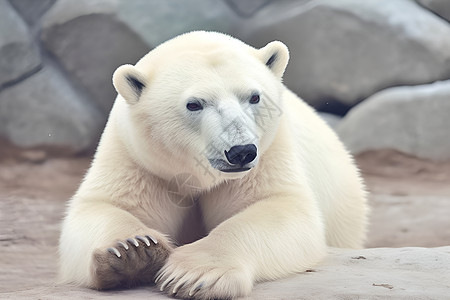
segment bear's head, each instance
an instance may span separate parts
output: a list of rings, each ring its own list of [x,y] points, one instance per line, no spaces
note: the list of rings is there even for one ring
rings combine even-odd
[[[282,42],[274,41],[260,49],[256,49],[238,40],[223,34],[212,32],[196,31],[179,36],[162,44],[143,57],[135,66],[123,65],[116,70],[113,77],[113,83],[119,95],[113,110],[120,135],[132,157],[144,167],[165,180],[169,180],[178,174],[188,173],[198,178],[202,188],[209,188],[226,180],[240,178],[251,172],[262,158],[274,139],[283,110],[282,95],[284,89],[281,79],[289,59],[288,49]]]

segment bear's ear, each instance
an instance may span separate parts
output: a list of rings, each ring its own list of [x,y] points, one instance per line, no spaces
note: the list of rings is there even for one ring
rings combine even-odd
[[[278,41],[274,41],[269,43],[258,51],[261,60],[277,77],[281,78],[283,75],[288,63],[289,59],[289,51],[286,45]]]
[[[147,84],[146,80],[142,73],[137,70],[135,66],[127,64],[121,66],[114,72],[113,77],[113,84],[116,90],[128,103],[132,104],[137,103],[143,91]]]

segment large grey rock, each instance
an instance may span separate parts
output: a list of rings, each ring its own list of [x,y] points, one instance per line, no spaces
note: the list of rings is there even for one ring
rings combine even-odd
[[[16,80],[25,75],[37,70],[41,62],[39,51],[33,44],[26,25],[21,18],[6,0],[0,0],[0,89],[1,86]]]
[[[406,86],[387,89],[375,94],[352,109],[340,123],[337,129],[338,134],[349,149],[354,153],[359,153],[367,150],[386,149],[393,149],[419,157],[439,161],[450,159],[450,80],[432,84],[410,87]]]
[[[57,0],[9,0],[13,6],[30,25],[34,25],[40,18]]]
[[[92,149],[95,145],[105,122],[105,117],[81,94],[71,86],[57,70],[50,66],[46,66],[43,70],[15,85],[4,90],[0,94],[0,136],[5,137],[16,145],[24,147],[46,147],[55,148],[70,154]]]
[[[446,0],[416,0],[418,3],[448,21],[450,21],[450,1]]]
[[[263,7],[273,0],[248,0],[244,1],[240,0],[225,0],[231,8],[232,9],[239,15],[243,17],[248,17],[253,15],[254,14]]]
[[[120,65],[126,63],[134,63],[152,48],[170,38],[184,32],[196,29],[218,30],[225,31],[235,24],[231,18],[234,14],[226,4],[213,0],[175,1],[137,0],[133,1],[119,0],[96,0],[92,1],[84,0],[77,1],[67,0],[61,0],[54,4],[43,18],[43,32],[42,39],[45,45],[57,58],[66,71],[85,87],[104,111],[109,111],[116,94],[111,83],[112,72]]]
[[[138,0],[132,1],[122,0],[118,0],[118,18],[137,33],[149,46],[154,47],[171,38],[183,33],[195,30],[207,30],[218,31],[226,33],[233,33],[240,25],[241,20],[227,4],[222,1],[212,0],[189,0],[191,1],[177,0],[164,1],[156,0]]]
[[[396,0],[384,1],[381,6],[379,0],[313,0],[311,1],[274,1],[248,20],[245,26],[240,26],[239,36],[257,46],[261,46],[274,39],[284,41],[291,50],[291,59],[285,75],[285,83],[307,101],[317,107],[323,109],[327,101],[338,101],[350,106],[384,88],[404,84],[420,84],[448,78],[450,74],[450,27],[447,22],[421,7],[411,0]]]
[[[48,24],[49,20],[45,15],[42,20],[47,22],[43,30],[42,39],[45,45],[56,57],[58,61],[69,74],[71,78],[85,88],[93,99],[106,115],[112,106],[116,93],[112,85],[112,74],[119,65],[127,63],[134,63],[149,50],[149,49],[135,33],[112,15],[107,13],[96,13],[95,9],[88,13],[76,15],[69,19],[65,19],[65,14],[77,12],[77,1],[59,1],[47,13],[53,13],[62,7],[66,10],[62,13],[55,15],[52,23]],[[93,0],[92,5],[98,3]],[[105,8],[110,9],[106,3]],[[90,6],[85,9],[90,10]]]

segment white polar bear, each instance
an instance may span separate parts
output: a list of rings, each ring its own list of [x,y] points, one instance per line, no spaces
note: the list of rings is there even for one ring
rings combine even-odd
[[[249,294],[255,282],[280,278],[310,268],[324,257],[328,246],[356,248],[362,247],[366,229],[367,207],[364,186],[352,159],[334,133],[313,110],[284,86],[281,79],[289,58],[287,46],[276,41],[258,50],[226,35],[212,32],[190,32],[164,43],[143,57],[135,66],[125,65],[118,68],[113,77],[113,82],[118,94],[91,167],[69,205],[60,240],[60,280],[99,289],[152,283],[155,279],[160,289],[171,295],[201,299],[230,298]],[[196,199],[196,204],[188,207],[174,203],[169,186],[181,174],[189,174],[194,180],[176,188],[175,194]]]

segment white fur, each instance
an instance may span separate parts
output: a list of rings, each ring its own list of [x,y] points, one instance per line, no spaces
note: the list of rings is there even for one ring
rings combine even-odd
[[[178,207],[170,201],[167,191],[168,181],[178,174],[189,173],[200,179],[201,190],[184,190],[199,197],[204,226],[209,234],[203,238],[175,249],[161,271],[159,284],[164,288],[169,281],[171,289],[187,288],[193,292],[200,282],[203,288],[194,295],[203,299],[242,296],[250,293],[254,282],[279,278],[310,268],[324,257],[327,244],[331,246],[357,248],[362,247],[365,236],[367,209],[364,188],[354,163],[332,130],[317,116],[315,112],[280,82],[289,57],[287,49],[281,42],[274,42],[259,50],[225,35],[209,32],[193,32],[178,37],[161,45],[142,58],[136,65],[119,68],[114,75],[114,84],[119,92],[90,170],[69,205],[60,240],[60,274],[63,281],[92,286],[91,262],[93,250],[107,247],[117,240],[140,235],[150,234],[170,246],[169,238],[178,240],[184,218],[190,209]],[[258,147],[258,155],[248,172],[224,173],[214,168],[208,159],[225,159],[223,152],[234,145],[251,143]],[[127,86],[126,76],[130,74],[146,85],[141,95]],[[205,100],[203,111],[191,112],[186,109],[186,101],[193,98]],[[248,97],[254,92],[262,94],[260,104],[248,104]],[[269,69],[265,64],[275,52],[278,56]]]

